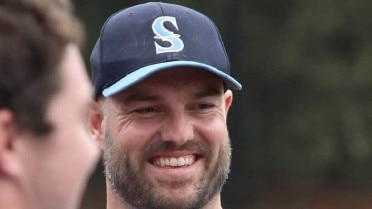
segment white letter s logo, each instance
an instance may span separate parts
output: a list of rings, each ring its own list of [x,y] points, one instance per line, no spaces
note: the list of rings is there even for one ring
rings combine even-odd
[[[156,36],[154,36],[155,40],[154,43],[155,43],[156,51],[157,54],[161,53],[174,52],[178,52],[184,49],[184,42],[180,39],[180,35],[179,34],[175,34],[164,27],[164,22],[169,22],[178,30],[177,22],[176,21],[175,17],[166,16],[162,16],[155,19],[152,25],[152,29]],[[163,47],[156,43],[156,39],[159,39],[163,41],[171,43],[169,44],[171,45],[167,47]]]

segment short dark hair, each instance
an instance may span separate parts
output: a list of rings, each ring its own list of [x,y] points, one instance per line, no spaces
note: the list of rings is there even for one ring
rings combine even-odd
[[[81,46],[83,35],[83,30],[76,17],[71,14],[71,6],[68,1],[60,0],[0,0],[0,109],[8,109],[13,112],[18,126],[22,129],[38,135],[43,135],[49,133],[53,127],[46,119],[46,110],[50,100],[59,90],[61,85],[60,66],[66,47],[69,43],[75,43]]]

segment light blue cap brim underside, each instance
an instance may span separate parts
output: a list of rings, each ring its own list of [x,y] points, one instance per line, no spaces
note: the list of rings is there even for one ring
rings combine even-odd
[[[229,88],[236,90],[240,90],[243,86],[231,76],[213,67],[205,64],[191,61],[171,61],[169,62],[159,63],[143,67],[138,69],[122,78],[118,81],[103,90],[101,94],[105,97],[108,97],[120,92],[137,83],[141,81],[154,73],[167,69],[171,68],[184,66],[185,67],[194,67],[206,70],[219,77],[226,83]]]

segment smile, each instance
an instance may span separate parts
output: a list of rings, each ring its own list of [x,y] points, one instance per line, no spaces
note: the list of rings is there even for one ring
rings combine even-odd
[[[193,164],[195,162],[196,158],[194,155],[187,155],[189,156],[177,157],[159,157],[153,160],[153,164],[159,167],[178,167],[189,166]]]

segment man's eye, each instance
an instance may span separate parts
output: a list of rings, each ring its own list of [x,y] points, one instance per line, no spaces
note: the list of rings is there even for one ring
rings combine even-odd
[[[137,113],[142,113],[140,114],[147,113],[151,113],[156,112],[156,109],[152,107],[147,107],[145,108],[141,108],[134,111]]]
[[[199,104],[198,103],[197,108],[202,110],[205,109],[213,108],[215,106],[212,104]]]

